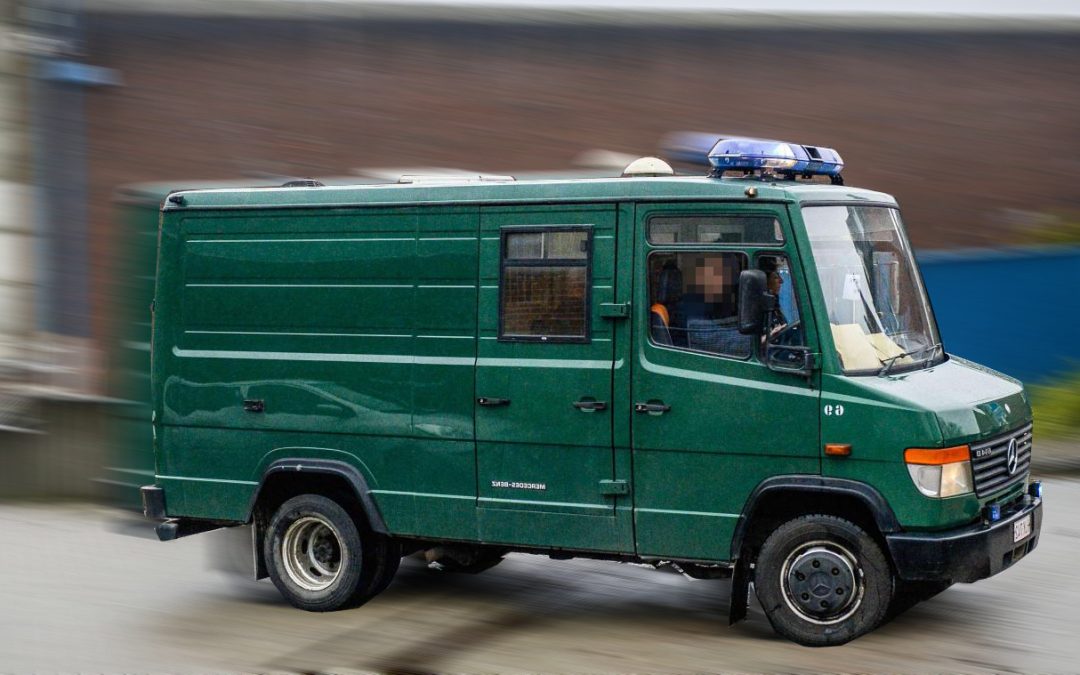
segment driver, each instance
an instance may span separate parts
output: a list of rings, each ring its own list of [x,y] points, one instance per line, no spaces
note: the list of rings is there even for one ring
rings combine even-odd
[[[781,310],[779,300],[780,292],[784,281],[782,276],[777,271],[773,270],[768,273],[767,278],[767,292],[776,298],[775,308],[769,317],[768,333],[770,337],[774,335],[788,325],[788,320]]]

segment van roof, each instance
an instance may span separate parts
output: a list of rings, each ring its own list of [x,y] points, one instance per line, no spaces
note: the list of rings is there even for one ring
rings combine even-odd
[[[805,181],[764,181],[754,178],[713,178],[698,176],[666,176],[662,177],[538,180],[491,183],[485,182],[390,184],[311,187],[235,187],[176,191],[163,204],[163,210],[295,208],[445,204],[473,204],[642,201],[659,201],[693,199],[747,199],[745,192],[749,186],[757,187],[756,201],[780,201],[794,203],[853,200],[895,204],[894,197],[884,193],[858,188]]]

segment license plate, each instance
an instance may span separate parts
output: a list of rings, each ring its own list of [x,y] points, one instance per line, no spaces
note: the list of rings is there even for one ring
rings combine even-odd
[[[1015,522],[1013,527],[1014,531],[1014,543],[1017,543],[1031,535],[1032,529],[1032,516],[1030,514]]]

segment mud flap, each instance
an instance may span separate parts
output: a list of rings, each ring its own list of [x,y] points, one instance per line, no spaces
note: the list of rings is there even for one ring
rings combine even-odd
[[[263,539],[265,535],[265,525],[259,517],[252,518],[251,533],[251,541],[253,561],[253,576],[256,581],[267,578],[269,575],[265,559],[263,545]]]
[[[735,568],[732,577],[732,585],[730,597],[729,620],[730,626],[746,618],[749,601],[749,587],[751,576],[750,564],[745,557],[740,557],[736,562]]]

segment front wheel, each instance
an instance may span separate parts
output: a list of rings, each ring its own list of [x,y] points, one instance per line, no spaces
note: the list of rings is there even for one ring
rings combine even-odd
[[[874,629],[886,616],[892,595],[893,579],[889,563],[877,542],[864,530],[850,521],[827,515],[807,515],[788,521],[775,530],[765,541],[758,556],[754,573],[754,580],[757,596],[773,628],[781,635],[805,646],[829,646],[843,644]]]

